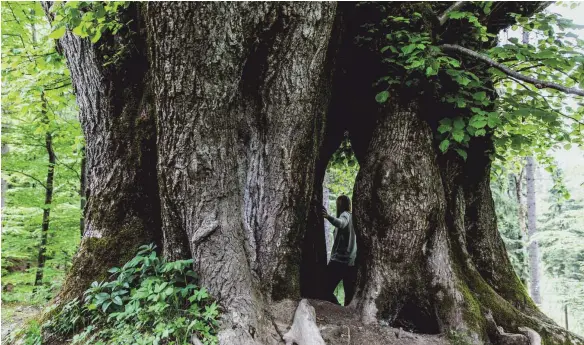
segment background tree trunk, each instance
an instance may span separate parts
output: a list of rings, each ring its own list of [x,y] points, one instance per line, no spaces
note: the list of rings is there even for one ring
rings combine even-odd
[[[7,187],[7,181],[3,178],[1,178],[1,191],[0,206],[3,210],[4,207],[5,201],[5,195]],[[3,143],[1,145],[1,154],[7,154],[9,151],[9,147],[7,144]]]
[[[527,158],[526,170],[527,190],[527,209],[528,231],[528,245],[527,249],[529,261],[530,282],[529,280],[530,293],[532,298],[536,304],[541,304],[540,285],[540,258],[538,242],[536,238],[537,230],[536,224],[537,218],[536,214],[535,183],[535,163],[534,158],[531,156]]]
[[[526,218],[526,214],[525,205],[523,199],[523,183],[524,169],[522,166],[520,173],[516,177],[514,174],[514,183],[515,191],[518,207],[518,215],[520,234],[527,234],[527,228],[525,220]]]
[[[34,285],[36,287],[42,285],[45,262],[46,262],[46,250],[50,220],[50,215],[52,203],[54,174],[56,159],[55,153],[53,149],[53,137],[49,128],[45,134],[45,147],[47,151],[48,158],[46,184],[45,185],[45,197],[43,213],[42,224],[37,263],[37,267]],[[42,111],[42,121],[45,125],[49,126],[49,121],[47,113],[47,102],[43,92],[41,93]]]

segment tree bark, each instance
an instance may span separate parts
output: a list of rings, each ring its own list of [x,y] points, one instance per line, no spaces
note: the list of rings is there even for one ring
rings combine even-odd
[[[81,212],[80,217],[80,234],[82,238],[85,230],[85,218],[84,213],[86,201],[86,184],[87,186],[86,179],[86,162],[85,147],[83,147],[81,151],[82,158],[81,161],[81,167],[80,186],[79,190],[80,202],[80,208]]]
[[[86,184],[85,230],[77,253],[56,302],[63,301],[79,296],[92,281],[106,278],[108,269],[122,264],[133,256],[138,246],[160,240],[160,211],[156,171],[156,134],[153,109],[150,97],[150,86],[146,77],[148,66],[144,38],[139,35],[140,30],[137,5],[133,4],[124,15],[134,20],[114,37],[104,37],[96,46],[68,31],[59,41],[60,48],[67,59],[79,108],[79,117],[84,133],[86,144]],[[104,56],[112,56],[120,50],[119,58],[113,62]],[[47,12],[51,3],[42,3]]]
[[[525,205],[523,199],[523,181],[524,169],[523,166],[518,176],[513,175],[515,187],[515,191],[518,207],[518,215],[520,234],[527,234],[526,217],[526,212]]]
[[[565,325],[566,330],[569,330],[568,312],[568,305],[567,302],[564,306]]]
[[[335,3],[239,3],[226,6],[220,3],[148,3],[145,12],[158,132],[158,176],[160,187],[165,254],[172,258],[186,255],[176,250],[181,236],[193,258],[201,282],[225,307],[224,330],[218,335],[222,344],[273,343],[264,306],[271,301],[289,297],[300,297],[299,277],[300,245],[309,214],[320,210],[312,210],[313,182],[330,91],[330,74],[327,54],[335,16]],[[324,252],[324,237],[321,229],[318,233]]]
[[[438,232],[444,232],[444,218],[445,200],[431,139],[431,129],[420,119],[417,104],[401,106],[394,105],[381,120],[373,134],[367,155],[357,178],[355,189],[356,217],[362,240],[359,248],[371,254],[363,259],[364,272],[360,281],[359,302],[364,318],[374,321],[379,317],[395,320],[399,312],[411,298],[417,302],[424,297],[427,280],[423,279],[426,273],[427,254],[433,249],[424,249]]]
[[[528,245],[527,249],[529,261],[530,280],[529,284],[531,297],[536,304],[541,304],[540,285],[540,256],[538,243],[535,237],[537,233],[536,220],[535,177],[535,162],[533,157],[529,156],[527,159],[526,169],[527,191],[527,205],[528,235]]]

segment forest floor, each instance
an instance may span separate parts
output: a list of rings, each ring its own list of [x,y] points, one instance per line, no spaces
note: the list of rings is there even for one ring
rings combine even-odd
[[[2,303],[1,310],[1,338],[3,341],[15,330],[19,328],[24,325],[27,321],[37,315],[42,309],[41,307],[34,305],[6,303]]]
[[[317,300],[308,300],[315,309],[317,324],[325,343],[339,345],[350,344],[371,345],[447,345],[451,343],[445,335],[439,334],[424,334],[412,333],[396,328],[378,325],[364,325],[359,321],[359,317],[352,309]],[[291,325],[295,310],[298,305],[298,301],[284,300],[272,306],[270,310],[281,335],[286,333]]]

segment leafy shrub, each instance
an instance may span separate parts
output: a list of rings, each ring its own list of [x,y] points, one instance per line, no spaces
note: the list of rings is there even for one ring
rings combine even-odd
[[[217,322],[219,311],[217,304],[211,300],[206,290],[197,286],[195,273],[191,270],[192,260],[183,260],[168,262],[158,257],[154,245],[140,246],[138,254],[121,268],[112,268],[109,272],[113,274],[108,281],[94,282],[84,293],[83,300],[77,299],[68,302],[45,326],[49,332],[66,337],[73,335],[72,344],[109,344],[113,345],[132,344],[190,344],[190,336],[196,336],[205,344],[216,344]]]

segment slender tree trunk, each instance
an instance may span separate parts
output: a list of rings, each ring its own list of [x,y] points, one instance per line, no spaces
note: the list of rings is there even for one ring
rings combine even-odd
[[[5,203],[5,195],[7,186],[7,182],[6,181],[2,176],[1,181],[1,193],[0,206],[3,210]],[[1,149],[1,154],[5,154],[9,152],[9,147],[7,144],[3,143],[2,142]]]
[[[569,330],[568,312],[568,305],[567,302],[564,306],[565,325],[566,330]]]
[[[515,191],[518,207],[518,216],[520,235],[527,234],[526,217],[526,213],[525,204],[523,200],[523,187],[522,185],[524,172],[524,168],[522,168],[518,176],[514,176]]]
[[[525,242],[525,236],[527,236],[526,215],[526,209],[525,204],[523,200],[523,184],[524,168],[522,165],[519,175],[513,175],[514,183],[514,189],[517,201],[519,230],[519,237],[522,248],[524,248]],[[520,278],[523,284],[527,286],[527,281],[525,281],[524,274],[522,273]],[[526,263],[521,255],[522,263]]]
[[[528,239],[528,246],[527,248],[529,260],[530,276],[530,295],[536,304],[541,304],[540,285],[540,256],[538,243],[536,237],[537,233],[536,222],[536,208],[535,175],[535,159],[531,156],[527,158],[526,172],[527,188],[527,199]]]
[[[53,192],[54,172],[56,160],[53,145],[53,136],[48,128],[45,137],[45,147],[47,151],[48,157],[47,174],[45,188],[45,195],[41,234],[37,263],[37,268],[35,278],[34,286],[38,286],[42,285],[44,269],[46,260],[46,251],[49,227],[50,223],[50,217]],[[41,95],[43,124],[48,125],[49,121],[47,111],[47,102],[43,92]]]
[[[333,238],[330,234],[330,226],[329,222],[324,222],[324,234],[326,243],[327,261],[327,263],[330,259],[332,244],[332,238]],[[328,188],[324,187],[327,183],[327,177],[325,174],[325,181],[323,182],[323,207],[328,211],[326,212],[330,212],[329,207],[329,196],[330,192]]]

